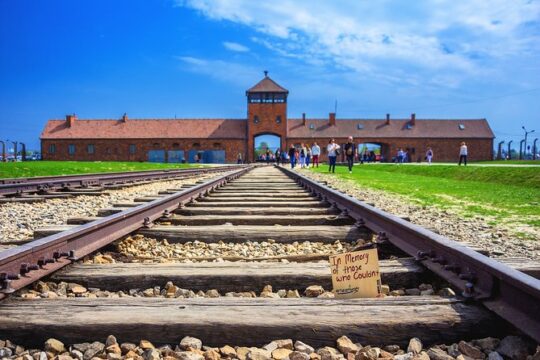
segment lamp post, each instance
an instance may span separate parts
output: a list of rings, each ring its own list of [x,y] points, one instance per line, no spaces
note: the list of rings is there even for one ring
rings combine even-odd
[[[12,141],[8,139],[9,140],[6,140],[7,143],[11,142],[12,143],[14,147],[13,146],[14,152],[14,161],[16,161],[17,155],[17,148],[18,142],[16,141]]]
[[[522,128],[525,132],[524,145],[524,151],[525,155],[524,158],[526,158],[527,152],[527,137],[529,133],[534,133],[535,131],[534,129],[530,131],[527,131],[525,127],[523,125]]]
[[[538,138],[536,138],[533,142],[533,160],[536,160],[537,154],[537,150],[538,152],[536,144],[538,140]]]
[[[5,142],[0,140],[0,142],[2,146],[2,162],[6,162],[5,144]]]
[[[508,156],[508,160],[511,160],[512,157],[511,152],[511,145],[513,141],[514,140],[512,140],[508,142],[508,153],[507,151]]]
[[[524,154],[523,146],[525,141],[524,139],[520,141],[519,159],[520,160],[524,159],[523,158],[523,152]]]
[[[502,146],[504,143],[504,141],[500,141],[502,142],[499,142],[498,146],[497,159],[500,160],[502,159]]]
[[[22,148],[21,153],[22,161],[26,161],[26,148],[25,144],[21,142],[21,144],[20,142]]]

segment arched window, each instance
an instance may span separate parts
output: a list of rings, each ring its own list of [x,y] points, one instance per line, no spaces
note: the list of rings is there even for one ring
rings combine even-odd
[[[255,122],[253,123],[259,123],[259,119],[258,115],[254,115],[253,121]]]
[[[217,142],[213,144],[213,147],[216,149],[220,149],[222,146],[222,144],[218,142]]]
[[[199,144],[201,143],[195,142],[197,143],[193,143],[192,146],[193,149],[199,149],[201,145]]]

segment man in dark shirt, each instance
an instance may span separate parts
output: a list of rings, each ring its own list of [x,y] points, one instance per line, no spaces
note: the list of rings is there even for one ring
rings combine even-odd
[[[357,151],[356,146],[353,142],[353,138],[354,137],[350,136],[348,138],[348,142],[345,144],[344,149],[348,165],[349,171],[349,173],[352,173],[352,168],[354,163],[354,159],[357,154]]]
[[[295,151],[295,147],[292,145],[291,145],[288,153],[290,158],[291,168],[292,169],[294,169],[296,162]]]

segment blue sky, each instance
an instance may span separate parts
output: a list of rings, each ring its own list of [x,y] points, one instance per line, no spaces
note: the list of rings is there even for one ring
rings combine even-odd
[[[383,118],[387,112],[394,117],[407,117],[414,112],[418,118],[487,118],[499,141],[513,139],[516,144],[522,137],[521,125],[540,132],[540,1],[475,0],[363,1],[290,0],[266,2],[247,0],[118,0],[68,1],[0,0],[0,138],[24,141],[32,148],[37,148],[39,135],[47,118],[62,118],[69,113],[75,113],[81,118],[118,118],[126,111],[131,118],[182,117],[223,117],[242,118],[246,116],[245,90],[261,79],[263,70],[289,90],[289,117],[300,117],[303,111],[310,117],[327,117],[338,101],[338,118]]]

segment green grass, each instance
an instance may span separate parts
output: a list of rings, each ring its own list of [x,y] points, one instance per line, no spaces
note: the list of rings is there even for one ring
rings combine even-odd
[[[488,164],[486,165],[493,164],[498,164],[519,165],[539,165],[540,167],[540,159],[536,159],[538,160],[499,160],[485,161],[481,161],[471,162],[471,164]]]
[[[412,202],[425,206],[434,206],[444,209],[450,209],[466,217],[481,217],[493,224],[504,224],[520,230],[524,234],[515,234],[525,239],[532,238],[523,228],[531,228],[535,231],[540,231],[540,168],[530,167],[519,168],[513,167],[482,167],[434,166],[401,166],[389,164],[363,166],[355,165],[352,175],[345,166],[337,166],[335,175],[345,179],[352,180],[360,186],[398,194],[407,198]],[[322,173],[327,172],[327,166],[313,170]]]
[[[0,163],[0,178],[15,178],[24,177],[47,176],[91,173],[114,172],[139,171],[161,169],[172,169],[196,167],[200,167],[202,165],[186,164],[172,164],[152,163],[130,162],[89,162],[67,161],[29,161],[27,162],[22,162]]]

